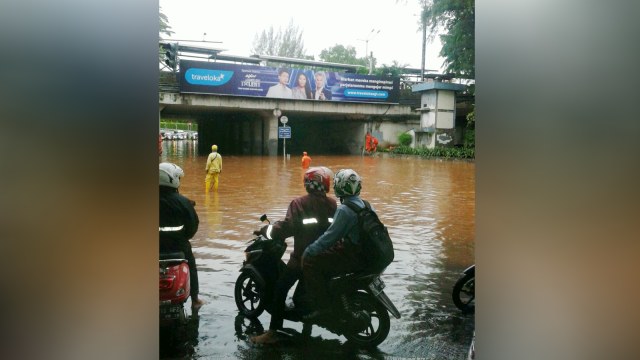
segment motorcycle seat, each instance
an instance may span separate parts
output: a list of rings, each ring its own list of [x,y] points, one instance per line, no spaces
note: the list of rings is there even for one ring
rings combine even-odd
[[[182,252],[172,252],[170,253],[160,253],[159,256],[159,260],[178,259],[184,259],[185,257],[184,253]]]

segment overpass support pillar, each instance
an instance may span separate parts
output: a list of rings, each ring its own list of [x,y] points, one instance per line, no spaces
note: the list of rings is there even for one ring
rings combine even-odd
[[[278,118],[270,114],[264,119],[264,134],[265,134],[263,143],[264,145],[264,149],[263,154],[270,156],[277,156],[278,148]]]

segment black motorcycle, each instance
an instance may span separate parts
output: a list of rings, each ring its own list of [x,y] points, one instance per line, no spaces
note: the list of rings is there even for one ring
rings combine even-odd
[[[330,318],[319,318],[311,322],[304,322],[302,334],[310,337],[313,323],[336,334],[344,336],[352,343],[362,347],[374,347],[385,341],[390,329],[390,318],[388,313],[399,319],[401,315],[382,289],[386,286],[380,277],[380,273],[360,272],[342,275],[330,279],[328,287],[334,309]],[[234,296],[237,307],[242,314],[250,318],[257,318],[265,310],[271,313],[275,284],[279,276],[286,266],[281,258],[286,250],[286,243],[281,239],[268,239],[258,234],[245,250],[245,260],[235,285]],[[308,307],[304,304],[301,286],[297,286],[293,296],[294,307],[285,310],[284,319],[302,323],[304,314],[309,313]],[[267,216],[262,214],[261,221],[268,221]]]
[[[457,307],[464,312],[470,312],[475,310],[475,265],[473,265],[464,270],[463,276],[458,279],[453,288],[452,295],[452,300]]]

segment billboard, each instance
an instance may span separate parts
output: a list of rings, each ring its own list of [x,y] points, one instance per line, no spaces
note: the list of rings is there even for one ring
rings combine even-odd
[[[313,101],[352,102],[383,103],[398,103],[399,95],[399,78],[376,76],[285,67],[281,68],[226,63],[180,60],[179,91],[185,93],[195,93],[276,98]]]

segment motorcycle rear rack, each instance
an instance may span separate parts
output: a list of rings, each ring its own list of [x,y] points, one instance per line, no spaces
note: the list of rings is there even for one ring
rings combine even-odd
[[[167,268],[171,266],[183,263],[187,263],[189,262],[185,259],[167,259],[163,260],[159,260],[159,270],[160,274],[162,274],[166,273]]]

